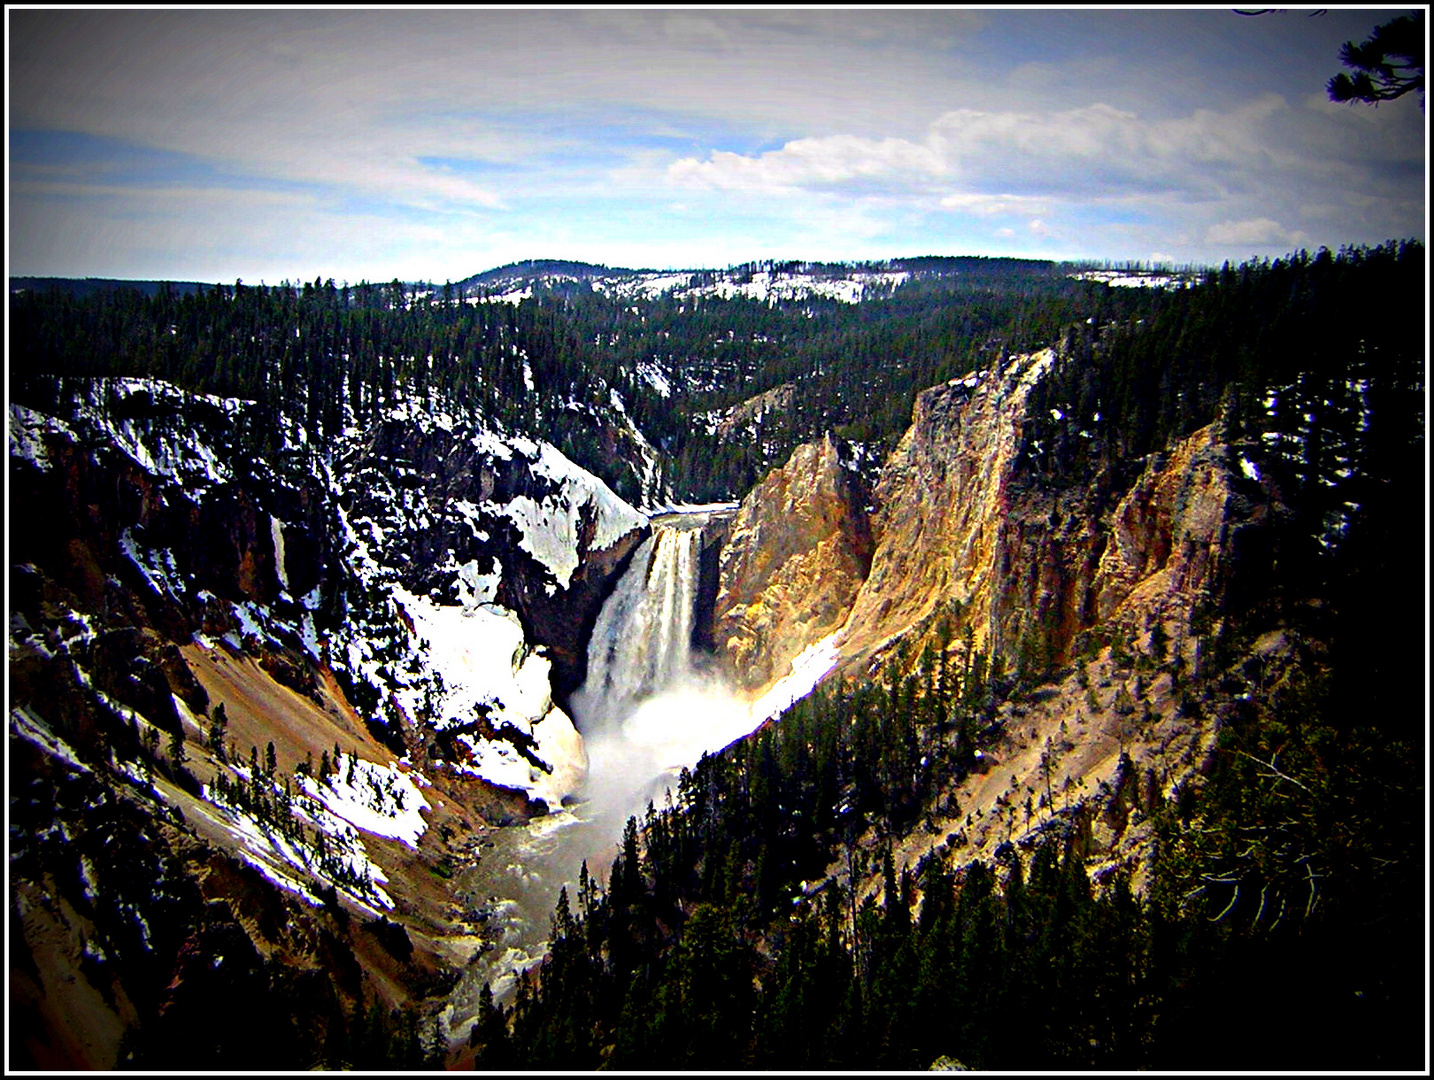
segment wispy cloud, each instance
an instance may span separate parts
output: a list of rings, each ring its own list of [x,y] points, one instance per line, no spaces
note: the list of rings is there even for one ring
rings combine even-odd
[[[792,140],[779,149],[753,157],[727,152],[713,152],[705,162],[688,158],[672,163],[666,174],[675,184],[693,184],[710,188],[762,193],[791,193],[805,189],[829,189],[857,180],[878,180],[890,185],[904,186],[941,177],[948,170],[940,154],[931,147],[896,138],[874,140],[847,135]]]
[[[1223,115],[1203,108],[1183,117],[1154,121],[1099,103],[1075,109],[1044,112],[986,112],[964,108],[937,116],[924,139],[864,138],[848,135],[798,139],[757,156],[715,151],[704,160],[684,158],[667,167],[671,182],[721,189],[785,194],[804,189],[822,190],[856,179],[885,181],[891,191],[932,191],[934,183],[961,189],[941,196],[942,206],[980,213],[1011,212],[1045,198],[1138,196],[1156,191],[1180,191],[1191,197],[1207,197],[1221,187],[1218,176],[1267,170],[1279,157],[1260,133],[1260,125],[1286,107],[1278,95],[1268,95]],[[1280,168],[1297,163],[1287,155]]]
[[[940,201],[942,208],[984,216],[1002,216],[1036,214],[1049,213],[1050,200],[1040,197],[1000,194],[991,195],[967,192],[945,195]]]
[[[1296,245],[1307,241],[1308,235],[1299,230],[1291,230],[1268,218],[1255,218],[1246,220],[1221,222],[1208,227],[1204,237],[1209,244],[1220,246],[1241,246]]]
[[[454,278],[509,259],[564,254],[604,261],[709,264],[722,251],[739,260],[777,249],[794,257],[868,257],[899,251],[1037,251],[1119,258],[1159,250],[1183,261],[1243,256],[1250,245],[1365,242],[1424,232],[1424,115],[1409,101],[1369,110],[1330,105],[1320,93],[1343,40],[1362,37],[1382,13],[1334,11],[1318,19],[1242,19],[1225,11],[722,9],[212,10],[10,9],[11,218],[30,218],[10,238],[14,272],[89,273],[122,265],[127,244],[151,274],[164,253],[220,280],[283,264],[338,277],[401,273]],[[242,207],[243,230],[212,206]],[[142,213],[151,231],[142,238],[129,226]]]

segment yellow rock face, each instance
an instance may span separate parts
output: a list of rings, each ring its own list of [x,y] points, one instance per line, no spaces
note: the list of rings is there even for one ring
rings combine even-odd
[[[860,483],[853,472],[841,462],[840,445],[830,437],[795,449],[785,467],[774,470],[742,501],[722,556],[713,637],[745,689],[759,688],[786,671],[792,658],[842,625],[871,562],[871,542]]]
[[[804,648],[839,629],[840,669],[853,676],[898,639],[924,628],[936,614],[959,611],[958,625],[970,627],[975,648],[1013,660],[1026,649],[1055,667],[1070,662],[1085,631],[1112,622],[1141,637],[1157,621],[1174,620],[1177,636],[1216,568],[1230,526],[1227,455],[1214,423],[1150,459],[1127,490],[1101,494],[1081,488],[1047,491],[1017,468],[1029,392],[1054,360],[1050,350],[1012,359],[999,369],[931,388],[917,397],[911,426],[884,465],[869,520],[864,497],[832,438],[801,447],[744,499],[723,555],[714,637],[746,689],[768,686]]]

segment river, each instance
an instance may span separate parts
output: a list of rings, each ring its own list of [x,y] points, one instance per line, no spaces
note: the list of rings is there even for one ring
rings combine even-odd
[[[661,805],[665,789],[674,785],[681,768],[749,733],[763,719],[690,649],[699,581],[701,532],[716,514],[710,511],[653,517],[653,533],[639,549],[599,615],[588,649],[588,680],[572,700],[573,719],[584,736],[590,767],[580,802],[523,825],[493,830],[477,860],[456,876],[457,891],[467,904],[483,913],[494,944],[466,967],[444,1013],[451,1039],[464,1039],[476,1015],[481,988],[488,982],[498,1003],[512,1000],[518,974],[540,961],[546,949],[552,909],[564,885],[575,902],[580,868],[585,859],[591,874],[604,882],[628,816],[642,816],[649,800]]]

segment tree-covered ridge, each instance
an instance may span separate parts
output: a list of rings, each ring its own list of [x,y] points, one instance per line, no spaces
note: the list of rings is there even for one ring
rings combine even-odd
[[[1419,640],[1407,634],[1372,635],[1356,628],[1381,625],[1398,582],[1424,564],[1425,400],[1427,341],[1422,316],[1428,290],[1423,244],[1390,242],[1378,247],[1319,252],[1210,272],[1200,287],[1150,295],[1151,312],[1130,320],[1088,323],[1068,331],[1051,372],[1031,390],[1021,444],[1026,482],[1056,488],[1081,484],[1103,494],[1121,491],[1146,457],[1219,417],[1226,441],[1236,451],[1231,469],[1274,483],[1282,499],[1278,547],[1258,581],[1230,583],[1232,614],[1259,608],[1321,627],[1339,621],[1341,658],[1331,677],[1376,698],[1418,668]]]
[[[1270,440],[1302,492],[1341,465],[1327,456],[1335,439],[1351,445],[1365,430],[1379,433],[1378,456],[1402,455],[1422,430],[1423,412],[1408,409],[1407,395],[1422,388],[1426,341],[1418,318],[1427,290],[1423,244],[1390,242],[1380,247],[1306,253],[1207,272],[1200,286],[1176,292],[1151,292],[1147,309],[1122,319],[1098,311],[1066,332],[1055,369],[1032,391],[1025,449],[1031,466],[1046,484],[1086,482],[1105,472],[1115,484],[1146,455],[1212,421],[1223,404],[1234,439],[1284,432]],[[1391,414],[1385,422],[1370,424],[1372,412]]]
[[[195,290],[114,288],[77,295],[64,290],[24,291],[11,296],[12,392],[21,403],[45,405],[67,391],[57,379],[103,375],[156,376],[189,390],[248,398],[301,419],[315,444],[353,424],[370,424],[404,390],[434,390],[501,427],[544,437],[634,502],[657,493],[638,491],[638,470],[613,439],[623,424],[612,394],[663,460],[665,494],[678,499],[736,498],[794,447],[834,427],[859,440],[892,440],[906,427],[915,393],[936,381],[972,370],[986,358],[1052,341],[1063,325],[1100,305],[1128,316],[1149,303],[1144,290],[1111,290],[1059,274],[1053,264],[998,260],[937,260],[939,267],[910,259],[912,279],[883,298],[854,305],[821,298],[767,304],[740,296],[617,298],[585,288],[537,290],[519,303],[473,303],[466,286],[416,289],[401,284],[344,286],[318,280],[298,287],[233,284]],[[793,407],[719,436],[710,417],[786,382],[801,387]]]
[[[1419,754],[1415,742],[1341,708],[1321,664],[1303,660],[1282,673],[1272,693],[1226,727],[1204,791],[1149,803],[1159,839],[1147,891],[1135,896],[1123,870],[1092,886],[1070,814],[1030,852],[1006,843],[993,864],[977,861],[955,869],[940,849],[898,875],[888,849],[879,855],[882,887],[857,903],[839,876],[825,876],[833,861],[862,877],[878,870],[851,840],[873,821],[890,841],[922,815],[952,760],[931,757],[943,734],[972,716],[972,693],[960,673],[944,688],[940,674],[913,698],[918,678],[797,706],[773,727],[684,774],[675,803],[630,822],[604,891],[584,869],[576,898],[559,898],[548,959],[524,981],[510,1011],[488,1004],[472,1035],[480,1068],[924,1069],[944,1056],[978,1069],[1297,1068],[1401,1068],[1418,1062],[1419,973],[1408,949],[1420,936]],[[1231,672],[1212,670],[1193,683],[1194,698],[1212,708]],[[1124,759],[1116,786],[1135,785],[1134,767]],[[997,681],[977,695],[1009,692]]]
[[[1032,848],[1003,844],[993,862],[959,862],[948,841],[898,874],[890,847],[948,805],[953,784],[997,734],[988,720],[1019,688],[974,651],[963,664],[936,660],[940,649],[893,666],[873,684],[813,696],[755,735],[683,773],[674,801],[630,822],[603,889],[584,869],[576,897],[559,899],[548,959],[522,983],[511,1010],[488,1004],[472,1035],[480,1068],[924,1069],[944,1057],[977,1069],[1410,1068],[1420,1061],[1423,843],[1418,669],[1410,669],[1367,699],[1333,676],[1355,626],[1336,618],[1331,641],[1305,635],[1264,606],[1229,615],[1202,648],[1199,669],[1187,673],[1152,639],[1148,653],[1121,653],[1120,664],[1181,679],[1185,711],[1221,731],[1204,775],[1164,796],[1144,784],[1125,755],[1111,787],[1154,821],[1156,853],[1138,896],[1122,868],[1093,885],[1081,850],[1081,809],[1062,806]],[[1281,660],[1246,644],[1266,634],[1294,643]],[[862,897],[847,884],[880,873],[881,888]],[[874,849],[857,841],[871,825],[884,840]]]
[[[1362,364],[1404,379],[1423,352],[1416,327],[1381,315],[1412,302],[1422,288],[1422,245],[1392,245],[1320,253],[1208,272],[1198,287],[1172,291],[1116,288],[1071,277],[1058,264],[998,259],[903,259],[889,263],[910,277],[887,295],[855,305],[820,297],[769,304],[741,296],[620,297],[595,291],[587,280],[535,291],[519,303],[475,303],[472,283],[419,288],[402,284],[226,286],[185,290],[24,291],[11,295],[12,392],[22,403],[53,400],[57,376],[122,375],[164,377],[183,388],[255,399],[302,419],[316,443],[349,423],[367,424],[393,402],[399,386],[436,390],[500,426],[545,437],[634,502],[657,493],[639,491],[638,470],[619,449],[613,394],[662,459],[667,496],[700,500],[737,497],[800,444],[833,429],[852,439],[888,445],[905,429],[917,391],[988,365],[997,357],[1063,342],[1063,364],[1038,390],[1042,408],[1027,445],[1038,466],[1059,481],[1130,461],[1209,421],[1227,386],[1236,387],[1239,416],[1257,421],[1268,390],[1301,382],[1306,397],[1334,384],[1336,367],[1350,385]],[[784,385],[793,387],[789,406],[719,433],[715,419],[746,399]],[[764,271],[842,271],[844,266],[763,263]]]

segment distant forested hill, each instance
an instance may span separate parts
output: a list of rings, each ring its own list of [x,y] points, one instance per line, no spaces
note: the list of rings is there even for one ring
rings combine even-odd
[[[300,407],[313,438],[377,417],[401,384],[448,394],[455,408],[473,408],[503,425],[544,436],[631,499],[645,496],[631,462],[614,453],[613,430],[632,423],[662,461],[661,495],[696,500],[736,497],[797,445],[832,427],[857,440],[891,440],[906,425],[915,392],[1009,351],[1050,343],[1073,318],[1130,319],[1150,308],[1149,290],[1115,289],[1063,275],[1053,263],[974,259],[919,259],[890,264],[905,282],[873,300],[850,304],[815,292],[800,299],[764,303],[745,295],[618,295],[543,287],[544,274],[598,271],[583,264],[517,264],[491,274],[526,274],[532,293],[514,303],[478,302],[465,288],[315,281],[298,286],[51,282],[45,289],[11,282],[12,390],[17,400],[45,402],[69,376],[123,375],[160,377],[189,389]],[[788,408],[717,430],[726,409],[783,384],[799,388]],[[752,264],[727,272],[732,281],[759,271]],[[822,272],[839,278],[847,269],[826,266]]]
[[[597,277],[638,273],[550,260],[512,264],[453,287],[313,281],[296,287],[47,280],[52,288],[11,280],[11,390],[17,400],[45,402],[68,376],[121,375],[161,377],[187,389],[256,399],[302,413],[314,439],[378,416],[401,384],[435,390],[499,423],[549,439],[628,498],[734,499],[798,445],[829,431],[887,448],[907,425],[917,391],[986,366],[1009,353],[1062,344],[1062,370],[1042,394],[1102,419],[1100,437],[1082,442],[1064,413],[1031,445],[1061,475],[1147,452],[1168,436],[1207,422],[1226,387],[1237,386],[1241,412],[1270,377],[1311,367],[1362,333],[1370,298],[1406,292],[1407,267],[1423,247],[1391,244],[1377,249],[1295,256],[1209,271],[1194,289],[1118,288],[1074,276],[1066,266],[1033,260],[927,257],[860,266],[893,273],[900,283],[853,304],[814,289],[794,299],[759,301],[731,286],[726,294],[675,289],[654,295],[596,290]],[[758,273],[842,277],[858,265],[767,263],[706,273],[732,284]],[[661,475],[657,490],[647,490],[616,433],[634,427],[653,448]],[[470,292],[480,279],[528,285],[517,302],[482,302]],[[732,414],[745,402],[780,387],[785,407]]]
[[[198,282],[170,282],[100,278],[22,277],[10,277],[9,282],[9,292],[59,292],[75,297],[89,297],[97,293],[110,292],[120,289],[133,289],[145,296],[154,296],[165,288],[181,295],[192,294],[208,286]]]

